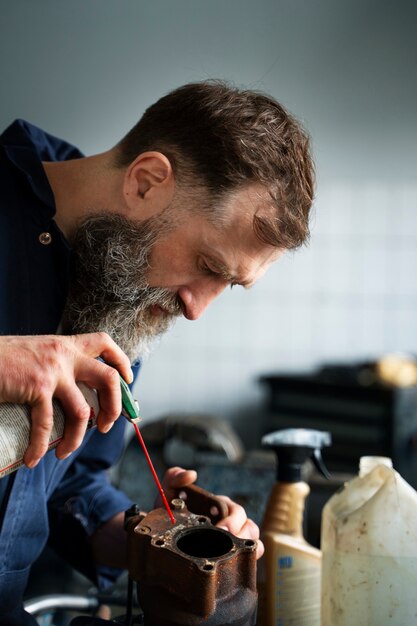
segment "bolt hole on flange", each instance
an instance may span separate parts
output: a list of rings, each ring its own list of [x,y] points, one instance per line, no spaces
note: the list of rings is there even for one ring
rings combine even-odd
[[[206,571],[212,571],[214,569],[214,565],[211,563],[205,563],[202,567],[203,570]]]
[[[232,540],[229,536],[214,528],[195,528],[184,533],[179,537],[176,543],[177,548],[189,556],[203,558],[210,558],[222,556],[230,552],[234,545]]]
[[[156,540],[155,540],[154,544],[159,547],[162,547],[165,543],[164,539],[158,539]]]
[[[251,547],[255,546],[255,541],[251,540],[245,540],[244,544],[246,548],[247,547],[253,548]]]

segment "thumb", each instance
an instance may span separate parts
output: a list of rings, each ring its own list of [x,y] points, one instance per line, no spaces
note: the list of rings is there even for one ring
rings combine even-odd
[[[193,483],[197,480],[197,472],[194,470],[186,470],[180,467],[173,467],[168,469],[164,476],[163,485],[168,489],[178,489],[184,487]]]

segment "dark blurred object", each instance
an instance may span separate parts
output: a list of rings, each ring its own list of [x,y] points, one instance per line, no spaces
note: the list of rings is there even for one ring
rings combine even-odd
[[[372,386],[377,387],[383,386],[396,387],[408,387],[417,385],[417,361],[414,356],[400,353],[393,353],[382,356],[379,360],[366,362],[353,365],[336,365],[334,364],[321,367],[317,372],[317,376],[324,381],[345,383],[350,381],[355,384],[366,387]]]
[[[394,466],[411,485],[417,488],[417,386],[409,384],[416,364],[412,357],[402,357],[398,355],[390,355],[378,361],[352,365],[336,365],[326,366],[310,374],[273,374],[260,377],[260,382],[267,387],[268,395],[264,433],[279,429],[303,427],[331,431],[333,444],[325,453],[325,461],[331,472],[343,472],[356,474],[360,456],[371,455],[388,456],[392,458]]]
[[[236,462],[242,458],[244,450],[239,438],[228,422],[212,415],[202,414],[175,414],[165,416],[158,420],[147,424],[143,424],[141,431],[148,445],[162,447],[164,459],[168,466],[178,460],[170,458],[177,453],[177,447],[179,447],[183,456],[181,464],[191,467],[195,466],[198,454],[202,452],[216,452],[225,456],[229,461]]]
[[[402,387],[417,386],[417,362],[415,358],[407,355],[397,354],[389,354],[379,359],[375,364],[375,370],[377,381],[387,385]]]

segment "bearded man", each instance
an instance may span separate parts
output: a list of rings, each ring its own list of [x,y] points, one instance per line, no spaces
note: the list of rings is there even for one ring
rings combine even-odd
[[[308,218],[313,196],[313,169],[308,138],[298,123],[271,97],[251,91],[237,89],[217,80],[180,86],[150,107],[137,124],[115,147],[101,154],[84,157],[76,148],[18,119],[1,136],[0,169],[1,200],[0,305],[0,402],[26,403],[31,406],[32,434],[24,459],[26,467],[0,480],[0,624],[36,624],[22,609],[22,599],[30,567],[48,541],[99,585],[114,580],[118,569],[125,566],[123,513],[132,503],[109,483],[106,470],[117,461],[123,450],[123,420],[119,420],[121,405],[119,373],[131,383],[150,342],[166,330],[178,315],[194,321],[227,286],[251,286],[285,250],[296,248],[308,239]],[[241,507],[228,500],[229,515],[219,523],[237,535],[258,540],[260,532]],[[60,400],[66,416],[65,436],[55,451],[46,453],[52,425],[52,396]],[[98,391],[100,406],[97,429],[85,433],[90,410],[76,383],[83,382]],[[174,468],[167,471],[164,482],[167,495],[196,479],[195,472]],[[264,548],[258,542],[258,557]]]

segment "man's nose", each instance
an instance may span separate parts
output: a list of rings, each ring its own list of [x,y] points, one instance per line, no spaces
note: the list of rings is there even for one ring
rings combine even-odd
[[[178,294],[183,306],[183,313],[186,318],[190,320],[194,320],[198,319],[213,300],[222,293],[227,285],[224,281],[220,281],[216,278],[215,280],[196,282],[188,286],[181,286],[178,290]]]

